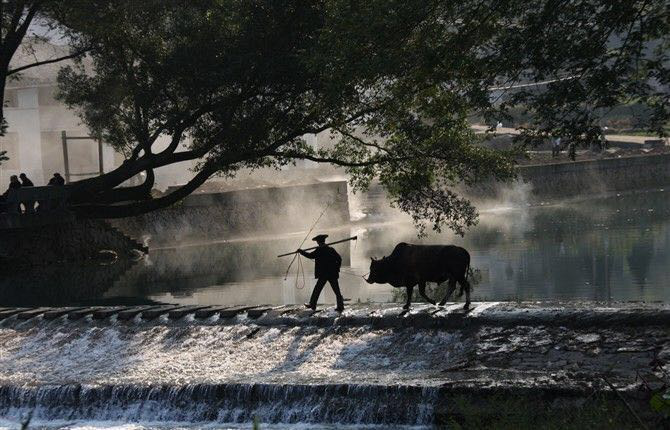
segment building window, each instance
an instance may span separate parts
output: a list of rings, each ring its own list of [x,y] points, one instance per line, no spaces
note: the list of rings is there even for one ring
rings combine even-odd
[[[18,133],[14,132],[7,132],[4,136],[0,136],[0,151],[6,151],[5,157],[6,155],[10,160],[3,161],[1,165],[2,169],[15,170],[20,170],[19,156]]]

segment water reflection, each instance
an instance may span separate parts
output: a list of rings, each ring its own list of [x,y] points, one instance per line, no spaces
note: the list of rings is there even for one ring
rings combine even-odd
[[[24,268],[4,274],[0,278],[0,306],[69,306],[75,304],[101,304],[106,293],[136,262],[128,260],[119,260],[112,264],[104,264],[93,262],[78,265],[70,264],[50,265],[37,268]],[[130,297],[124,301],[128,304],[148,303],[148,299],[140,297]]]
[[[398,241],[429,243],[454,243],[466,247],[472,254],[472,265],[481,271],[481,280],[474,290],[474,297],[481,300],[568,299],[670,301],[670,294],[665,286],[670,278],[670,202],[667,191],[650,191],[595,199],[534,207],[493,209],[482,213],[480,224],[463,238],[448,234],[434,235],[418,240],[412,226],[403,222],[362,223],[330,231],[332,239],[359,234],[359,241],[336,245],[344,260],[340,282],[344,296],[355,302],[386,302],[394,299],[394,289],[389,286],[366,284],[360,276],[368,271],[370,257],[388,255]],[[285,281],[284,274],[290,258],[276,258],[278,254],[296,248],[302,238],[301,234],[286,237],[153,250],[146,259],[126,268],[123,263],[103,268],[75,268],[82,274],[74,276],[54,275],[50,269],[24,276],[0,279],[0,305],[75,304],[89,299],[108,300],[120,297],[132,297],[170,303],[199,304],[292,304],[307,301],[313,284],[313,262],[303,260],[305,277],[297,276],[295,266]],[[325,288],[322,303],[334,303],[333,293]]]

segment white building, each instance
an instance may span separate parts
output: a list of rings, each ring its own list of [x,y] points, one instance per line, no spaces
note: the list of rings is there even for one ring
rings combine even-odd
[[[0,138],[0,151],[6,151],[10,160],[0,163],[0,193],[4,192],[8,184],[10,176],[25,173],[37,186],[46,184],[55,171],[65,176],[65,165],[62,135],[64,131],[68,137],[78,137],[89,136],[90,132],[73,110],[69,109],[61,102],[56,100],[58,71],[70,62],[64,61],[28,69],[21,73],[18,78],[8,80],[4,96],[4,114],[8,124],[7,133]],[[98,143],[93,140],[67,140],[68,165],[72,181],[99,174],[100,168]],[[11,65],[16,66],[32,62],[67,55],[67,47],[45,43],[35,44],[35,54],[18,52]],[[163,189],[170,185],[183,183],[193,175],[189,170],[195,163],[188,163],[165,167],[156,172],[157,180],[157,187]],[[103,170],[106,172],[121,164],[124,156],[103,143],[102,148]]]
[[[69,136],[88,136],[89,132],[74,112],[55,99],[57,88],[56,81],[58,70],[67,62],[61,62],[28,69],[20,74],[17,78],[8,80],[4,96],[4,114],[8,124],[7,132],[0,140],[0,151],[6,151],[9,159],[0,164],[0,190],[5,190],[11,175],[26,173],[36,185],[44,185],[54,172],[65,173],[65,167],[62,135],[63,131]],[[68,157],[70,171],[73,175],[72,179],[82,178],[78,174],[99,172],[99,162],[98,143],[92,140],[68,140]],[[46,59],[67,54],[67,48],[60,46],[43,43],[36,45],[35,56],[18,52],[12,64],[17,65],[25,64],[31,61]],[[121,163],[121,157],[113,151],[111,147],[103,144],[103,167],[106,171]]]

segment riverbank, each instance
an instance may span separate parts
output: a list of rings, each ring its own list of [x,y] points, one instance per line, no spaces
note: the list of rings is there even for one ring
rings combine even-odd
[[[0,312],[0,370],[0,414],[12,416],[33,407],[41,420],[80,419],[140,421],[151,415],[159,421],[212,422],[249,422],[255,415],[264,423],[427,425],[464,420],[468,407],[496,409],[494,405],[520,403],[569,411],[587,404],[623,406],[620,395],[647,420],[655,419],[643,378],[653,389],[670,369],[670,306],[660,304],[620,303],[475,303],[467,313],[459,303],[442,308],[418,304],[405,316],[397,305],[351,305],[341,316],[328,307],[313,313],[295,306],[218,308],[144,307],[87,308],[69,311],[50,308]]]

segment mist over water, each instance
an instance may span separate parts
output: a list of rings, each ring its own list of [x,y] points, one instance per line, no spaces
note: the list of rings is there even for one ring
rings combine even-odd
[[[475,286],[473,297],[479,300],[579,300],[670,301],[670,292],[665,287],[670,279],[670,197],[664,189],[561,202],[529,204],[524,189],[511,188],[505,201],[481,206],[479,223],[462,238],[448,232],[417,239],[415,229],[407,217],[389,208],[383,194],[374,190],[367,194],[351,196],[350,205],[355,223],[334,227],[326,222],[319,222],[310,237],[317,232],[326,232],[334,240],[357,235],[359,240],[335,245],[344,260],[340,281],[344,296],[354,302],[389,302],[397,299],[397,290],[387,285],[369,285],[360,277],[368,272],[370,257],[387,256],[398,242],[463,245],[471,254],[473,267],[479,270],[480,282]],[[115,264],[110,266],[64,265],[3,278],[0,282],[0,303],[7,306],[110,304],[127,297],[138,303],[160,302],[186,304],[293,304],[307,301],[313,285],[313,262],[302,258],[303,272],[297,261],[284,279],[291,257],[277,258],[278,254],[296,249],[307,232],[298,231],[275,235],[269,233],[233,240],[154,249],[143,259],[133,264]],[[334,294],[326,287],[320,303],[334,303]],[[312,224],[317,216],[304,215]],[[308,238],[303,247],[314,245]]]

